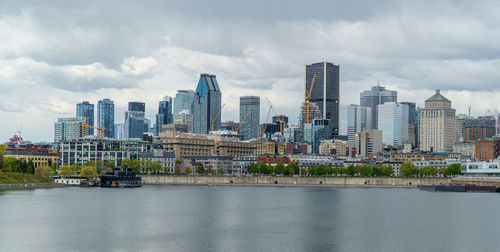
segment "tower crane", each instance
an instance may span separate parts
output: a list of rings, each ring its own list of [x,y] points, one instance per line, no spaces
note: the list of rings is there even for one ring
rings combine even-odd
[[[265,97],[266,101],[268,102],[270,106],[270,110],[272,110],[275,116],[279,119],[280,127],[280,134],[283,135],[283,130],[284,120],[283,115],[279,115],[275,110],[271,103],[267,97]]]
[[[214,131],[214,125],[216,120],[219,116],[222,110],[225,106],[227,104],[223,104],[217,113],[215,117],[212,118],[212,116],[210,116],[211,127],[211,131]]]
[[[316,75],[316,73],[314,73],[311,84],[309,91],[305,98],[306,98],[306,123],[310,123],[310,98],[314,84]]]
[[[110,131],[112,130],[104,127],[98,127],[90,125],[89,126],[86,122],[86,118],[84,117],[83,123],[81,124],[82,130],[82,137],[84,137],[86,136],[86,132],[85,128],[90,128],[97,129],[99,132],[99,138],[104,138],[103,130]]]
[[[266,117],[266,124],[265,122],[264,127],[261,131],[259,135],[260,135],[261,138],[265,133],[267,126],[271,110],[272,110],[272,106],[271,103]]]
[[[250,108],[247,112],[243,119],[242,120],[239,124],[235,131],[239,133],[239,130],[242,125],[245,121],[246,119],[249,115],[253,107],[254,106],[250,106]]]

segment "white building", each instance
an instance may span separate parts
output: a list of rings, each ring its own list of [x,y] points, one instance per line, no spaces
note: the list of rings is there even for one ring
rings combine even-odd
[[[466,163],[462,163],[461,166],[462,171],[466,177],[500,177],[500,164],[497,162],[470,162]]]
[[[58,118],[58,121],[55,123],[54,128],[54,142],[57,143],[61,141],[69,140],[72,139],[76,139],[82,137],[82,130],[83,118],[81,117],[72,117],[70,118]]]
[[[85,179],[77,176],[71,176],[69,177],[55,177],[54,179],[54,183],[59,184],[63,184],[73,186],[77,186],[81,185],[81,183],[85,181]]]
[[[409,113],[408,105],[393,102],[390,102],[378,105],[377,104],[378,116],[378,130],[383,131],[382,140],[383,144],[387,145],[398,146],[402,146],[403,144],[408,142],[408,111]]]
[[[456,138],[456,131],[455,122],[456,124],[455,109],[451,109],[451,101],[441,95],[439,90],[436,90],[436,93],[425,101],[425,107],[419,110],[420,130],[420,149],[423,151],[432,151],[436,152],[443,151],[452,151]]]

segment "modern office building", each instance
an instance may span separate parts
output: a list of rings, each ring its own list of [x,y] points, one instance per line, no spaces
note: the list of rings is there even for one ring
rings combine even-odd
[[[408,106],[408,143],[415,147],[417,146],[418,130],[417,120],[416,109],[416,104],[412,102],[400,102],[400,104],[403,104]]]
[[[58,118],[58,121],[55,123],[54,128],[54,142],[56,143],[60,143],[58,142],[62,141],[79,138],[83,136],[82,132],[84,129],[82,126],[83,122],[83,118],[79,117],[75,117],[71,118]]]
[[[145,103],[141,102],[129,102],[128,107],[128,111],[125,112],[124,134],[124,138],[137,138],[142,139],[146,127],[145,108]]]
[[[374,154],[381,152],[383,148],[382,137],[383,139],[383,132],[375,129],[365,130],[355,134],[355,146],[356,150],[359,155],[364,157],[368,157]]]
[[[258,136],[258,132],[260,120],[260,96],[240,96],[240,123],[241,125],[238,133],[243,136],[244,140],[248,139],[257,138]]]
[[[439,90],[436,90],[436,93],[425,101],[425,107],[420,109],[419,119],[420,121],[420,150],[425,151],[432,151],[436,152],[443,151],[451,151],[455,142],[456,136],[455,119],[455,110],[451,106],[451,101],[441,95]]]
[[[87,100],[77,104],[76,107],[76,117],[84,118],[87,125],[94,126],[94,104],[90,104]],[[94,135],[94,129],[89,127],[85,127],[85,131],[84,134],[87,135]]]
[[[379,120],[378,123],[378,129],[383,132],[383,136],[382,141],[384,145],[401,146],[408,142],[408,105],[399,103],[391,102],[386,102],[386,103],[377,105],[378,115]]]
[[[174,124],[182,125],[186,125],[187,127],[187,132],[192,133],[193,131],[193,116],[190,112],[189,110],[180,110],[178,114],[174,115]]]
[[[117,139],[124,139],[124,123],[116,123],[118,124],[114,124],[114,138]]]
[[[358,105],[350,104],[352,105],[341,105],[340,112],[339,135],[347,136],[349,142],[354,142],[355,134],[364,130],[368,129],[372,129],[372,122],[371,117],[372,115],[370,107],[366,107]]]
[[[158,114],[156,116],[156,129],[155,131],[156,135],[161,131],[162,125],[168,124],[172,124],[173,123],[172,102],[172,98],[168,96],[165,96],[162,101],[159,102]]]
[[[339,119],[339,66],[328,62],[321,62],[308,65],[306,65],[305,82],[305,97],[307,97],[310,90],[310,102],[317,104],[318,107],[322,114],[322,118],[330,120],[331,136],[338,135]],[[314,85],[311,90],[312,80],[315,75]]]
[[[377,110],[377,105],[386,103],[387,102],[397,102],[397,91],[388,90],[384,87],[378,85],[371,87],[371,90],[366,90],[360,93],[360,105],[370,107],[371,109],[372,117],[371,115],[373,129],[374,128],[378,127]]]
[[[115,109],[114,102],[109,99],[98,100],[97,111],[97,125],[98,127],[102,127],[110,130],[103,130],[103,133],[104,137],[113,138],[115,133],[114,132],[114,121]]]
[[[283,135],[285,139],[285,142],[304,143],[304,131],[303,127],[291,126],[292,127],[285,128],[283,131]]]
[[[193,112],[194,101],[195,93],[193,90],[177,90],[176,97],[175,95],[174,102],[174,106],[173,113],[174,115],[179,114],[181,110],[187,111],[186,110]]]
[[[219,130],[221,126],[221,117],[220,113],[221,107],[221,92],[215,75],[201,74],[196,89],[193,110],[193,132],[196,134],[208,134],[212,129],[212,122],[214,131]]]
[[[319,145],[325,140],[331,139],[331,131],[330,120],[326,119],[316,119],[311,123],[305,124],[304,129],[304,141],[311,146],[311,153],[315,153],[315,154],[319,153]]]

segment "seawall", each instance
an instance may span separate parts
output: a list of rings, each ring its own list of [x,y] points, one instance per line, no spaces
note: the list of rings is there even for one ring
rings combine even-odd
[[[142,183],[146,185],[264,185],[287,186],[355,186],[378,187],[415,187],[418,185],[443,185],[452,183],[452,178],[411,178],[389,177],[272,177],[268,176],[256,177],[234,177],[202,176],[154,176],[142,175]]]
[[[33,189],[50,188],[60,188],[65,186],[62,184],[0,184],[0,190],[29,190]]]

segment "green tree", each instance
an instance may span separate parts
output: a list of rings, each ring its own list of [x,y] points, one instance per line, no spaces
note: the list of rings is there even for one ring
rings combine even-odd
[[[163,170],[163,168],[161,164],[159,163],[154,163],[156,162],[152,163],[151,162],[150,168],[151,172],[152,172],[156,174],[161,173]]]
[[[427,166],[422,169],[422,175],[427,176],[436,176],[437,174],[437,169],[433,166]]]
[[[457,163],[455,164],[453,164],[447,167],[444,174],[447,176],[452,176],[462,174],[461,169],[461,165]]]
[[[406,162],[402,163],[400,168],[400,172],[406,176],[413,176],[415,175],[415,171],[414,168],[410,162]]]
[[[307,170],[309,174],[309,175],[313,176],[317,175],[317,170],[315,165],[310,165],[307,169]]]
[[[199,174],[204,174],[205,172],[204,167],[202,165],[198,165],[196,169],[196,173]]]
[[[60,167],[58,173],[60,176],[65,177],[74,175],[76,172],[73,166],[64,165]]]
[[[275,173],[278,174],[282,174],[284,173],[285,167],[283,163],[281,162],[279,162],[275,167]]]
[[[26,173],[33,174],[35,174],[35,169],[34,164],[32,160],[31,159],[28,163],[27,161],[27,166]]]
[[[48,166],[46,165],[42,165],[35,168],[35,173],[37,176],[44,177],[48,177],[52,169]]]
[[[3,170],[6,171],[16,171],[19,165],[20,161],[17,159],[13,157],[3,157]]]
[[[346,172],[346,174],[350,176],[354,176],[357,172],[355,171],[357,170],[356,166],[355,166],[351,164],[351,165],[348,166]]]
[[[255,174],[259,173],[259,165],[256,163],[252,163],[249,168],[249,172],[253,174]]]
[[[386,166],[384,166],[382,170],[382,174],[386,176],[390,176],[394,174],[393,167],[390,165]]]
[[[258,163],[259,173],[262,174],[269,174],[268,166],[264,163]]]
[[[360,165],[359,172],[362,176],[367,176],[371,175],[373,170],[371,166],[371,165],[366,164],[361,166]]]
[[[290,162],[292,163],[289,163],[286,167],[287,174],[299,174],[299,166],[294,162]]]
[[[207,168],[207,174],[212,175],[213,175],[213,169],[211,165],[210,164]]]
[[[5,152],[6,154],[7,146],[5,144],[1,144],[0,147],[0,170],[3,169],[3,159]]]
[[[308,171],[306,171],[308,170],[304,168],[300,168],[300,175],[303,176],[307,176]]]
[[[183,160],[178,160],[180,159],[176,160],[175,159],[175,164],[178,165],[182,164],[183,162]]]
[[[90,178],[94,178],[98,176],[97,169],[96,167],[92,166],[85,166],[87,165],[83,166],[82,167],[81,171],[79,175],[81,177]]]
[[[224,174],[224,170],[222,168],[218,168],[217,171],[217,175],[223,175]]]
[[[373,166],[372,167],[372,175],[374,176],[378,176],[382,175],[383,167],[379,166],[375,166],[377,165]]]

